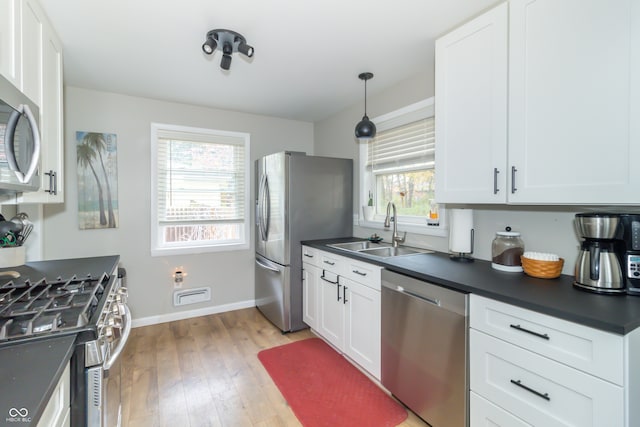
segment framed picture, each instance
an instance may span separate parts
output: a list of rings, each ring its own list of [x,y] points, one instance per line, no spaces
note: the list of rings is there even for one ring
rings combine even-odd
[[[78,199],[78,211],[79,229],[85,229],[117,228],[118,224],[117,159],[117,134],[76,131]]]

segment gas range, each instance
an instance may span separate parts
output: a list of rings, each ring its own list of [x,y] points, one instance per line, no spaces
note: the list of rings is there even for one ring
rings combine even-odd
[[[118,268],[119,256],[97,257],[36,262],[13,268],[9,271],[0,268],[0,348],[42,340],[55,336],[74,336],[75,343],[69,364],[71,386],[70,395],[70,426],[75,427],[89,427],[120,426],[121,418],[120,358],[131,330],[131,314],[127,305],[127,289],[123,285],[124,270]]]
[[[73,276],[67,279],[58,278],[52,281],[43,278],[36,282],[32,282],[28,279],[21,281],[13,279],[0,286],[0,345],[4,342],[41,336],[46,334],[59,333],[76,333],[82,331],[89,324],[92,317],[101,302],[106,287],[109,283],[109,276],[105,273],[98,277],[89,276],[83,277]]]

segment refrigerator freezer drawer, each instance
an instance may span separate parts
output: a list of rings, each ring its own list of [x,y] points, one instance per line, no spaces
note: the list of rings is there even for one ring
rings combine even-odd
[[[256,284],[255,295],[257,308],[273,323],[283,331],[287,331],[291,330],[290,301],[290,267],[277,264],[257,254],[256,253],[255,264],[255,280]]]

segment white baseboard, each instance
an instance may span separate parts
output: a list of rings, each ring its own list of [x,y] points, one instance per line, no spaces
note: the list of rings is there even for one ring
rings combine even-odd
[[[135,319],[133,319],[132,324],[133,328],[158,324],[173,321],[220,313],[241,309],[250,308],[255,306],[255,300],[249,300],[236,303],[221,305],[171,313],[155,316],[151,316]]]

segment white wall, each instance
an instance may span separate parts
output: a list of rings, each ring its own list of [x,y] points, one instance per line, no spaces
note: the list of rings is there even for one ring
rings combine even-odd
[[[572,275],[579,246],[579,241],[574,232],[573,221],[575,213],[595,208],[566,207],[515,207],[503,205],[491,206],[484,205],[472,206],[458,205],[454,207],[472,208],[474,212],[475,240],[474,258],[491,260],[491,243],[497,231],[503,231],[507,225],[512,227],[513,231],[521,231],[526,250],[556,253],[565,259],[563,273]],[[315,123],[314,136],[315,154],[328,155],[352,158],[357,166],[359,157],[359,144],[354,136],[355,125],[361,119],[363,112],[363,104],[356,104],[320,122]],[[375,89],[375,78],[369,82],[368,114],[370,118],[385,114],[434,95],[434,74],[432,69],[423,74],[413,77],[390,89],[376,93],[370,89]],[[441,252],[448,252],[448,237],[437,237],[414,234],[408,234],[406,244],[432,249]],[[365,228],[354,225],[354,236],[367,237],[375,232],[390,241],[390,232]],[[360,203],[356,200],[354,204],[354,214],[360,211]],[[357,194],[358,177],[356,172],[354,179]],[[402,232],[402,226],[397,227]]]
[[[251,133],[252,175],[253,160],[270,153],[285,150],[313,152],[313,124],[309,123],[126,96],[71,87],[65,87],[65,141],[66,199],[64,205],[47,205],[44,210],[44,259],[52,259],[120,254],[121,265],[127,269],[131,308],[134,318],[139,319],[154,316],[179,316],[180,311],[197,309],[214,310],[216,306],[233,307],[253,304],[254,286],[253,226],[250,250],[182,256],[150,257],[150,122],[156,122]],[[79,230],[77,218],[76,131],[117,133],[119,220],[118,229]],[[212,286],[212,302],[185,306],[176,309],[172,305],[173,285],[171,274],[179,265],[188,273],[184,288]],[[251,193],[254,197],[253,175]]]

